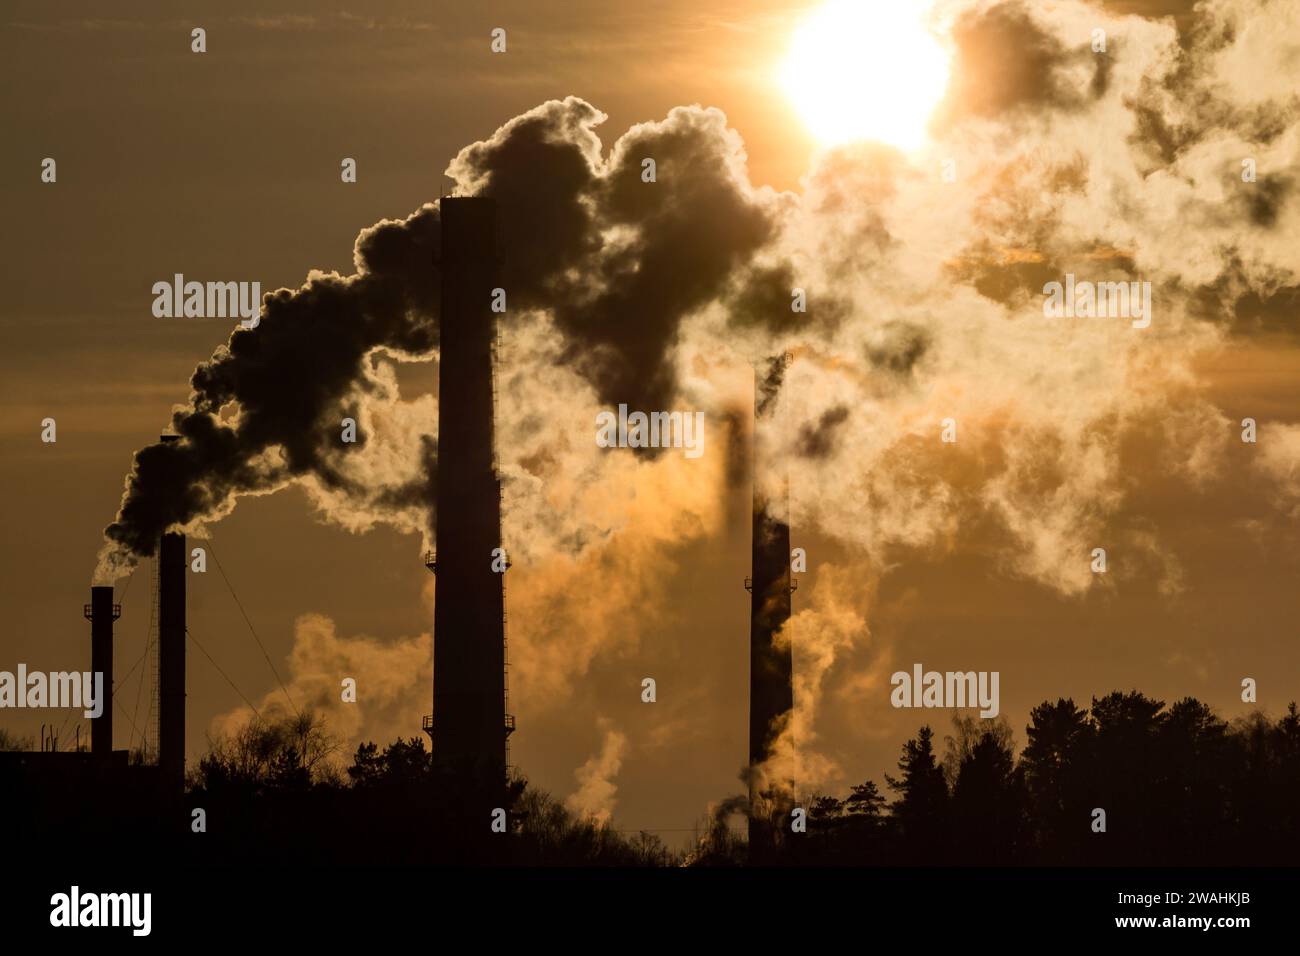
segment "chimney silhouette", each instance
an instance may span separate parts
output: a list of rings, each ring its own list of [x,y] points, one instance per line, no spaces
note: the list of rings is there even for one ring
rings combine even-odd
[[[503,572],[494,569],[494,549],[501,548],[500,485],[495,470],[493,365],[496,325],[492,302],[499,281],[494,200],[484,198],[443,198],[440,203],[441,241],[440,353],[435,555],[426,556],[426,564],[436,573],[433,714],[424,720],[434,754],[445,765],[495,787],[504,783],[507,764],[507,737],[513,729],[513,718],[506,714],[504,603]],[[502,568],[502,552],[496,552],[496,567]]]
[[[107,760],[111,754],[113,743],[113,702],[112,698],[114,658],[113,638],[115,620],[120,616],[121,607],[113,601],[114,590],[112,586],[92,586],[91,591],[91,603],[84,606],[84,615],[91,623],[91,673],[103,673],[103,699],[101,716],[93,719],[91,727],[91,752],[96,760]]]
[[[790,801],[792,781],[778,779],[767,765],[774,754],[774,745],[793,708],[792,651],[787,634],[778,644],[777,636],[790,619],[792,584],[787,480],[770,464],[766,434],[771,428],[775,390],[789,358],[783,355],[772,359],[767,376],[761,380],[755,371],[755,406],[753,448],[752,578],[746,583],[751,593],[749,746],[750,858],[762,862],[776,847],[771,815]]]
[[[183,791],[185,750],[186,610],[186,575],[188,563],[185,534],[165,532],[161,539],[159,553],[159,644],[158,667],[159,707],[159,766],[162,785],[165,791],[178,794]],[[180,436],[162,435],[161,441],[176,441]]]

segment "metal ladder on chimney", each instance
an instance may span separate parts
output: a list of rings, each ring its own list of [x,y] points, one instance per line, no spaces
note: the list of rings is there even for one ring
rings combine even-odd
[[[505,743],[505,768],[507,777],[511,776],[515,769],[510,763],[510,737],[515,728],[515,718],[509,711],[509,666],[508,643],[508,615],[505,605],[505,585],[503,577],[502,586],[502,597],[503,601],[502,616],[503,648],[503,697]]]
[[[150,682],[149,710],[141,732],[140,752],[143,757],[156,752],[158,743],[160,714],[160,683],[158,679],[159,659],[159,647],[161,571],[161,550],[153,560],[154,569],[151,578],[151,603],[149,628],[147,636],[145,670],[140,677],[143,682],[147,678]],[[151,735],[153,747],[151,751],[150,742]]]
[[[493,339],[489,347],[490,386],[491,390],[492,468],[495,479],[499,464],[497,456],[495,436],[496,432],[496,416],[499,400],[497,377],[497,369],[498,359],[502,346],[499,324],[494,318],[493,333]]]
[[[510,737],[515,729],[515,718],[509,711],[509,665],[508,642],[508,614],[506,608],[506,591],[504,575],[502,581],[503,688],[503,701],[505,745],[505,769],[508,778],[516,770],[510,763]],[[503,511],[503,502],[499,476],[495,437],[496,431],[495,423],[499,399],[497,379],[497,366],[502,344],[499,322],[494,320],[492,341],[490,347],[490,377],[492,400],[492,468],[498,496],[498,516]],[[506,557],[506,569],[510,567],[508,553]]]

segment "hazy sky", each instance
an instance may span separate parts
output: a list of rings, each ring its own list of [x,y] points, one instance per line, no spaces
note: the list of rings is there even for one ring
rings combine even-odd
[[[194,368],[230,335],[226,320],[153,318],[151,285],[174,275],[298,288],[312,269],[352,273],[356,234],[382,219],[402,219],[455,184],[442,173],[462,149],[543,102],[576,95],[609,117],[594,129],[606,152],[633,123],[661,122],[676,105],[717,106],[743,143],[747,166],[704,124],[691,163],[741,176],[743,197],[775,225],[763,254],[793,262],[826,323],[759,331],[727,320],[743,293],[695,310],[674,339],[681,403],[706,407],[717,445],[694,472],[681,459],[596,459],[584,444],[596,401],[578,372],[553,358],[559,332],[530,319],[506,347],[501,458],[518,482],[505,543],[522,554],[507,579],[515,733],[510,758],[537,784],[630,828],[689,829],[713,801],[739,791],[747,728],[749,489],[727,472],[723,417],[744,402],[749,357],[789,349],[796,355],[782,402],[790,455],[793,543],[810,554],[793,603],[806,785],[839,790],[893,768],[900,744],[926,720],[946,732],[950,713],[891,709],[888,673],[912,666],[1000,671],[1001,707],[1022,745],[1029,708],[1043,700],[1136,688],[1167,701],[1191,694],[1236,717],[1242,677],[1258,679],[1261,706],[1275,714],[1300,692],[1293,581],[1300,566],[1300,361],[1295,322],[1300,269],[1299,108],[1285,68],[1300,63],[1300,24],[1294,4],[1234,0],[1209,4],[1199,27],[1184,3],[941,4],[956,52],[929,148],[908,156],[852,147],[822,154],[776,79],[793,28],[816,1],[576,3],[368,3],[352,12],[300,4],[121,3],[87,16],[88,6],[9,2],[3,11],[0,179],[6,290],[0,313],[0,484],[7,519],[0,568],[9,616],[0,669],[88,667],[90,630],[81,613],[104,526],[113,520],[133,453],[164,430]],[[302,699],[327,698],[342,676],[358,676],[362,702],[329,712],[346,744],[417,734],[427,700],[432,589],[417,533],[341,530],[301,488],[241,500],[210,541],[276,666]],[[189,579],[189,628],[255,704],[279,692],[216,567]],[[1147,336],[1121,319],[1043,319],[1041,286],[1066,274],[1153,282],[1157,316]],[[192,761],[243,701],[193,648],[188,667],[188,749]],[[149,611],[148,563],[130,583],[117,633],[118,699],[142,721],[137,677]],[[404,363],[395,373],[409,415],[435,415],[436,364]],[[1100,66],[1087,46],[1093,24],[1109,30],[1113,65]],[[34,736],[44,714],[5,712],[3,726]],[[1240,159],[1254,156],[1260,180],[1241,193]],[[958,419],[957,445],[939,443],[940,420]],[[1099,545],[1112,562],[1104,579],[1087,568]],[[640,703],[642,677],[658,680],[658,703]],[[1238,439],[1245,416],[1259,420],[1258,444]],[[340,183],[341,158],[357,159],[358,183]],[[495,26],[508,30],[508,53],[488,51]],[[207,53],[190,53],[192,27],[207,29]],[[58,443],[39,441],[44,417],[58,420]],[[57,159],[57,184],[40,182],[42,158]],[[887,38],[862,36],[862,56],[878,55]],[[941,182],[939,161],[955,158],[958,182]],[[126,747],[132,726],[118,711],[116,746]]]

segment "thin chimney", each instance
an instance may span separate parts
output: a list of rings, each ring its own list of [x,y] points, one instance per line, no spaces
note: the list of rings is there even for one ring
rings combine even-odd
[[[494,549],[501,547],[500,484],[495,471],[493,362],[497,319],[491,307],[499,281],[494,201],[483,198],[446,198],[441,200],[441,282],[436,554],[426,562],[436,572],[433,713],[426,723],[435,756],[452,768],[472,771],[477,778],[496,787],[505,781],[508,737],[514,720],[505,711],[504,591],[500,557],[494,569]]]
[[[184,784],[185,738],[186,625],[186,575],[188,564],[185,534],[165,533],[161,539],[158,556],[159,566],[159,654],[158,658],[159,714],[159,764],[162,787],[172,793],[182,793]],[[178,441],[178,436],[164,434],[162,441]]]
[[[91,601],[84,609],[84,616],[91,621],[91,672],[103,674],[103,692],[105,696],[100,716],[93,719],[91,727],[91,752],[96,760],[107,760],[112,752],[113,740],[113,704],[112,700],[114,657],[114,622],[120,615],[121,607],[113,602],[113,586],[92,586],[91,591]]]
[[[752,577],[748,583],[751,594],[749,751],[750,854],[760,860],[776,845],[767,811],[788,799],[791,781],[774,778],[769,763],[775,753],[775,743],[793,708],[792,651],[788,636],[777,639],[791,616],[791,559],[787,480],[772,465],[768,449],[775,392],[788,359],[785,355],[773,359],[765,378],[755,374],[755,398],[753,480]]]

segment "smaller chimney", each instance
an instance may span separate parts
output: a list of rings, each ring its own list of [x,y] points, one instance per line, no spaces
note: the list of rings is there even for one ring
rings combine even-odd
[[[91,603],[84,606],[84,615],[91,623],[91,673],[102,673],[105,698],[101,715],[93,719],[91,730],[91,750],[95,759],[108,760],[111,753],[113,744],[113,644],[114,622],[120,617],[121,605],[113,603],[113,586],[93,586],[91,590]]]
[[[163,788],[172,793],[181,794],[184,786],[186,650],[186,576],[188,565],[185,534],[165,533],[161,539],[158,556],[159,576],[159,764]],[[163,435],[161,441],[177,441],[179,436]]]
[[[780,729],[787,725],[793,708],[793,656],[788,637],[779,637],[791,617],[794,582],[791,575],[790,526],[788,516],[788,482],[783,466],[773,462],[768,443],[774,424],[772,403],[790,358],[788,354],[771,358],[766,374],[755,373],[755,407],[753,445],[752,577],[745,582],[751,593],[749,755],[748,783],[750,808],[749,846],[751,862],[768,863],[777,843],[770,816],[771,806],[789,801],[794,782],[775,775],[767,765],[775,755]]]

